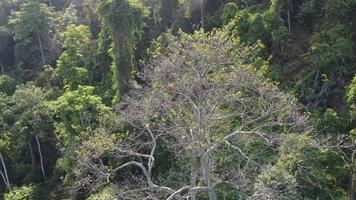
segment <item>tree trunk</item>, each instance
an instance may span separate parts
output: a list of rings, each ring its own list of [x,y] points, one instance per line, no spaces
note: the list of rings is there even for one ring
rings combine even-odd
[[[29,146],[31,159],[32,165],[35,165],[35,158],[33,152],[32,146],[31,142],[29,142]]]
[[[352,155],[352,165],[351,165],[353,168],[351,176],[351,180],[350,195],[350,199],[352,200],[356,200],[356,151],[354,151]]]
[[[215,190],[211,182],[211,175],[210,171],[211,169],[211,165],[210,154],[208,153],[204,153],[202,160],[202,162],[203,176],[205,184],[208,189],[209,200],[217,200],[217,198]]]
[[[292,31],[291,27],[291,23],[290,10],[290,1],[288,0],[288,7],[287,16],[288,20],[287,18],[288,22],[288,29],[290,33]]]
[[[51,7],[53,6],[52,0],[48,0],[50,8]]]
[[[119,94],[120,98],[129,91],[129,86],[131,81],[133,68],[132,59],[132,54],[131,56],[132,50],[129,44],[133,42],[132,41],[128,41],[124,34],[122,33],[117,33],[113,35],[113,39],[115,56],[114,61],[115,65],[113,71],[115,78],[115,83],[114,87],[119,91]]]
[[[0,152],[0,160],[1,160],[4,172],[5,173],[1,176],[5,176],[4,177],[6,180],[6,185],[9,190],[11,190],[10,182],[8,176],[8,175],[6,167],[2,154]]]
[[[288,17],[288,27],[290,33],[291,31],[291,23],[290,16],[290,12],[289,9],[287,13]]]
[[[40,157],[40,160],[41,168],[44,180],[46,180],[46,178],[43,162],[43,158],[41,148],[40,143],[37,136],[35,136],[35,137],[37,144]]]
[[[11,189],[2,171],[0,169],[0,174],[2,178],[7,189],[10,190]]]
[[[4,66],[0,61],[1,71],[3,76],[5,74],[4,70],[5,72],[4,67]]]
[[[201,29],[202,27],[204,30],[205,25],[205,18],[204,20],[205,11],[204,13],[205,9],[204,10],[205,6],[204,3],[205,5],[205,0],[201,0],[200,10],[201,18],[200,22],[201,24]]]
[[[197,183],[198,169],[197,171],[198,165],[197,159],[194,154],[193,156],[192,154],[191,162],[191,166],[190,189],[191,198],[189,199],[194,200],[196,200],[196,191],[192,188],[195,188]]]
[[[39,32],[37,32],[37,39],[39,44],[41,55],[42,60],[42,64],[45,65],[45,61],[43,49],[42,45],[42,41],[40,37]]]

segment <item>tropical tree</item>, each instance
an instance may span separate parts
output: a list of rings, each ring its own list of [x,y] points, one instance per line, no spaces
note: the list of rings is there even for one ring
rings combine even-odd
[[[13,12],[9,19],[9,23],[13,28],[14,37],[17,42],[17,62],[21,61],[25,63],[29,63],[27,59],[34,55],[28,55],[28,47],[31,47],[31,44],[37,44],[38,49],[34,49],[41,55],[37,57],[39,57],[41,61],[38,63],[31,63],[33,68],[40,64],[44,65],[50,60],[47,58],[51,58],[50,51],[51,45],[51,23],[53,11],[45,4],[38,0],[30,0],[20,4],[20,10]]]
[[[88,27],[84,25],[69,25],[64,33],[64,44],[63,46],[65,50],[61,55],[57,61],[57,66],[56,71],[59,76],[63,79],[65,85],[65,89],[70,90],[74,90],[78,88],[78,85],[87,83],[89,80],[88,74],[88,70],[86,66],[88,63],[89,54],[91,47],[91,35],[90,31]]]
[[[112,69],[114,77],[113,80],[115,89],[119,91],[118,94],[122,95],[128,91],[132,79],[134,68],[134,56],[137,40],[141,34],[142,22],[142,16],[146,15],[147,11],[145,10],[141,1],[125,0],[104,0],[100,2],[98,9],[104,26],[110,33],[113,43],[112,54],[113,60]]]
[[[30,83],[28,84],[18,86],[13,96],[12,97],[14,101],[14,113],[16,116],[15,122],[11,131],[12,133],[13,149],[13,160],[16,165],[20,166],[24,169],[30,169],[37,165],[39,170],[40,169],[43,180],[47,180],[47,174],[53,169],[57,156],[56,147],[52,146],[57,142],[54,133],[54,123],[51,111],[46,102],[47,94],[44,89],[37,87]],[[34,174],[23,171],[16,171],[18,175],[26,173],[28,177],[26,178],[37,180],[36,175],[36,169],[33,169]],[[23,151],[28,152],[27,157],[29,159],[23,159]],[[30,175],[35,175],[34,178]]]
[[[62,96],[52,103],[54,111],[60,122],[55,126],[58,133],[58,138],[61,143],[63,156],[58,163],[58,167],[66,173],[64,183],[68,185],[72,183],[74,176],[73,172],[77,153],[77,149],[81,143],[93,134],[93,132],[101,121],[105,121],[105,117],[111,110],[103,104],[101,98],[93,93],[95,88],[91,86],[81,86],[79,85],[77,90],[65,92]]]
[[[350,104],[351,127],[353,127],[353,128],[350,132],[350,139],[354,145],[352,146],[354,147],[352,152],[351,161],[351,167],[352,171],[351,180],[350,199],[355,200],[356,198],[356,153],[355,149],[356,141],[356,130],[355,126],[356,120],[356,77],[355,75],[349,87],[348,93],[347,95],[347,99]]]
[[[78,162],[82,163],[80,172],[85,172],[88,168],[92,173],[90,178],[82,173],[78,173],[81,181],[89,180],[104,181],[123,186],[118,196],[122,198],[126,195],[135,198],[153,197],[171,199],[186,197],[193,199],[205,196],[211,199],[217,199],[222,195],[225,187],[229,191],[235,191],[239,188],[245,186],[250,180],[246,177],[255,176],[259,173],[260,165],[268,163],[268,159],[259,158],[255,153],[248,150],[252,145],[259,145],[262,154],[266,155],[283,140],[284,135],[307,133],[310,129],[306,117],[301,114],[300,108],[293,97],[278,91],[277,87],[268,81],[263,81],[261,72],[254,69],[251,63],[255,63],[251,57],[254,47],[245,46],[240,44],[238,39],[228,38],[227,30],[210,33],[196,32],[193,36],[181,33],[179,38],[168,45],[166,53],[152,60],[143,75],[147,85],[138,88],[125,97],[119,111],[123,120],[134,129],[122,140],[103,140],[109,145],[100,145],[108,148],[96,153],[88,153]],[[154,170],[157,151],[157,146],[161,141],[179,161],[182,170],[180,182],[173,187],[169,185],[162,185],[164,181],[155,182],[158,178],[154,176]],[[138,168],[144,175],[138,180],[134,178],[122,183],[115,178],[117,173],[123,173],[128,169],[133,170]],[[105,155],[112,155],[118,164],[114,167],[108,167],[99,160]],[[165,177],[173,177],[177,175],[172,171]],[[86,151],[93,152],[95,148],[88,146]]]

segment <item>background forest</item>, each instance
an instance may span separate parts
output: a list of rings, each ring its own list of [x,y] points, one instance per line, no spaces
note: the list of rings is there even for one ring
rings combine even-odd
[[[67,199],[109,200],[116,199],[151,199],[228,200],[356,200],[356,0],[0,0],[0,199],[8,200]]]

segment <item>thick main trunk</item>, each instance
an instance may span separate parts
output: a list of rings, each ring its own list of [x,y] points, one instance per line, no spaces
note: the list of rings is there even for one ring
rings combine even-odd
[[[191,198],[189,199],[194,200],[196,200],[196,191],[192,188],[195,188],[197,183],[198,169],[198,165],[197,158],[193,155],[191,159],[191,167],[190,184],[190,192]]]
[[[40,143],[37,136],[35,136],[35,137],[37,144],[40,157],[40,160],[41,168],[44,180],[46,180],[46,176],[43,163],[43,158],[41,148]]]
[[[133,41],[129,41],[123,34],[117,33],[117,35],[114,35],[113,39],[114,45],[115,59],[114,57],[115,63],[115,65],[113,70],[115,77],[115,86],[119,91],[121,97],[129,91],[129,86],[131,81],[132,75],[133,66],[132,62],[132,50],[131,43],[129,43]]]
[[[217,198],[215,190],[213,185],[211,182],[211,162],[210,157],[211,157],[209,153],[206,153],[203,155],[202,162],[201,166],[203,171],[203,176],[205,184],[208,189],[209,200],[217,200]]]

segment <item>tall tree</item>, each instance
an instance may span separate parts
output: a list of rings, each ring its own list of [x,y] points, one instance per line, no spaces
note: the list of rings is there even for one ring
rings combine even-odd
[[[119,111],[123,120],[133,127],[133,131],[121,142],[96,153],[91,153],[96,145],[87,147],[86,152],[87,157],[79,159],[80,164],[77,170],[80,183],[89,179],[96,183],[105,181],[122,186],[119,181],[115,178],[116,174],[127,169],[133,170],[137,168],[143,175],[139,181],[134,178],[124,183],[119,196],[132,194],[131,198],[141,198],[150,197],[172,199],[186,197],[197,200],[201,195],[213,200],[219,199],[224,187],[229,191],[235,191],[250,181],[248,177],[252,177],[259,173],[259,166],[269,161],[259,158],[254,152],[248,151],[248,144],[256,142],[261,144],[261,152],[270,150],[280,142],[286,134],[302,134],[310,130],[306,117],[300,113],[300,109],[294,98],[279,91],[276,86],[262,79],[262,74],[251,66],[254,47],[247,47],[242,45],[236,40],[228,37],[227,30],[211,33],[197,32],[193,35],[181,34],[179,38],[170,43],[164,54],[153,60],[150,65],[146,66],[147,71],[143,75],[149,86],[132,91],[124,100]],[[154,171],[158,141],[162,141],[183,166],[182,179],[175,187],[163,185],[164,181],[155,183]],[[101,156],[112,155],[116,161],[116,167],[109,167],[100,162]],[[85,176],[86,169],[92,171],[94,177]],[[101,142],[111,144],[112,140],[107,139]],[[172,172],[165,176],[178,176]]]
[[[114,87],[118,90],[118,94],[122,95],[128,92],[129,86],[132,80],[133,72],[135,67],[134,58],[134,54],[137,40],[141,34],[142,22],[142,17],[145,12],[143,5],[140,1],[124,0],[102,0],[99,5],[98,10],[104,25],[111,34],[113,42],[113,47],[112,52],[113,56],[113,60],[112,68],[114,76],[113,80],[114,82]]]
[[[56,147],[54,145],[57,141],[54,132],[54,122],[49,108],[46,103],[47,94],[45,89],[37,87],[30,83],[28,84],[19,86],[12,97],[14,101],[14,113],[16,116],[15,123],[11,131],[12,133],[13,147],[13,161],[15,165],[22,166],[26,169],[33,169],[30,171],[16,171],[17,173],[22,174],[27,173],[29,179],[38,180],[36,172],[40,169],[42,178],[45,181],[53,168],[57,157]],[[26,155],[27,160],[22,157]]]
[[[28,52],[28,47],[32,45],[37,43],[37,46],[41,63],[30,63],[36,65],[40,64],[44,65],[48,62],[51,57],[50,53],[51,37],[50,33],[51,29],[50,27],[52,14],[52,10],[46,4],[42,3],[38,0],[30,0],[23,3],[21,3],[19,11],[13,12],[9,20],[9,24],[13,26],[14,37],[17,42],[17,48],[20,54],[17,58],[18,62],[28,63],[29,62],[25,59],[32,55],[26,55]],[[37,66],[31,66],[34,67],[39,67]]]

